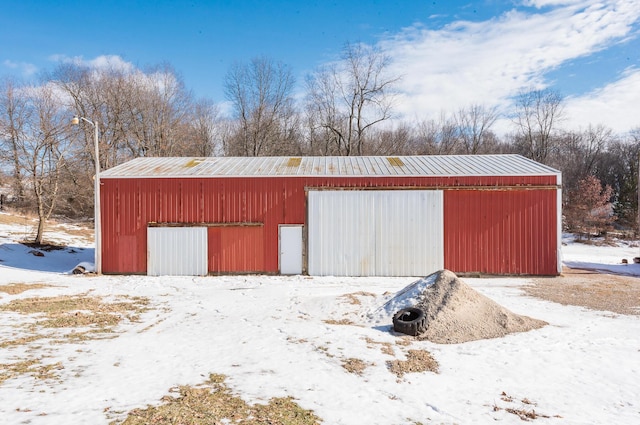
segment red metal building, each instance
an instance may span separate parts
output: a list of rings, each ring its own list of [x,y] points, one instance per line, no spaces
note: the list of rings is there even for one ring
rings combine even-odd
[[[168,158],[138,158],[101,173],[102,273],[125,274],[172,274],[267,273],[329,275],[379,275],[422,276],[442,268],[458,273],[553,275],[560,274],[561,200],[561,172],[517,155],[477,155],[465,156],[352,157]]]

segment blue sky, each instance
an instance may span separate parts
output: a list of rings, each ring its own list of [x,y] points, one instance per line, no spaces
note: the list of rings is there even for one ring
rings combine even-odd
[[[477,103],[508,109],[515,94],[526,87],[551,88],[566,96],[567,127],[584,127],[589,124],[603,124],[621,133],[640,125],[640,0],[563,0],[405,1],[401,0],[321,1],[101,1],[44,1],[23,0],[4,3],[0,16],[0,76],[12,75],[34,81],[40,72],[53,69],[59,61],[74,60],[97,66],[107,58],[141,67],[169,62],[197,97],[208,97],[217,102],[224,102],[223,78],[234,61],[246,62],[257,56],[266,56],[291,66],[301,89],[305,75],[319,65],[336,59],[346,42],[360,42],[377,45],[393,58],[392,73],[402,76],[397,113],[405,119],[437,118],[442,111],[449,112]]]

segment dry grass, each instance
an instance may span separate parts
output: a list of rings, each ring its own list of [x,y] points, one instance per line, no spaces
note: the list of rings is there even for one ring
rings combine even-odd
[[[97,309],[101,301],[98,297],[89,297],[85,295],[76,295],[72,296],[46,297],[37,297],[14,300],[7,304],[0,306],[1,310],[18,312],[24,314],[30,314],[41,313],[51,317],[64,312],[83,310],[92,310]]]
[[[399,360],[387,361],[387,365],[389,370],[400,378],[407,373],[416,373],[428,371],[431,372],[438,373],[439,365],[429,352],[425,350],[409,350],[406,357],[406,360]]]
[[[505,393],[507,392],[502,392],[500,398],[503,401],[508,402],[512,402],[514,401],[513,397]]]
[[[365,340],[367,343],[369,347],[376,345],[379,345],[382,353],[387,355],[394,356],[395,352],[391,343],[387,342],[379,342],[372,339],[366,336]]]
[[[517,416],[524,421],[529,421],[541,418],[550,418],[551,416],[536,412],[534,408],[537,404],[526,398],[522,398],[520,401],[521,405],[518,407],[501,407],[495,404],[493,406],[493,411],[498,411],[503,410],[509,413]],[[500,398],[503,402],[515,404],[516,402],[515,398],[503,391],[500,396]],[[554,418],[562,418],[558,415],[555,415]]]
[[[35,341],[46,338],[46,335],[40,334],[32,334],[27,336],[21,337],[16,339],[8,340],[0,342],[0,348],[4,349],[17,346],[23,346]]]
[[[74,330],[55,339],[51,339],[51,344],[61,344],[78,343],[86,341],[95,340],[99,340],[112,339],[117,338],[118,335],[113,330],[107,329],[92,329],[87,331],[81,332],[77,332]]]
[[[0,224],[24,225],[35,225],[35,216],[30,216],[18,215],[14,213],[9,214],[0,214]]]
[[[355,373],[353,374],[361,375],[368,366],[363,360],[355,358],[348,358],[342,360],[342,367],[350,373]]]
[[[33,366],[39,363],[39,361],[35,359],[30,359],[19,362],[7,364],[0,364],[0,384],[7,380],[15,377],[29,372]]]
[[[0,311],[11,311],[23,314],[37,314],[46,318],[37,322],[37,326],[47,328],[79,327],[94,326],[104,329],[113,328],[125,319],[134,322],[139,320],[139,314],[147,310],[148,299],[139,297],[122,297],[126,301],[112,302],[105,302],[103,298],[84,295],[72,295],[74,296],[40,297],[18,299],[6,304],[0,305]]]
[[[4,348],[25,345],[40,339],[51,338],[53,343],[74,342],[105,338],[104,334],[111,334],[115,332],[115,328],[124,321],[133,322],[139,321],[139,314],[148,310],[148,299],[140,297],[121,297],[117,302],[106,302],[103,298],[84,295],[49,297],[37,297],[14,300],[6,304],[0,305],[0,311],[10,311],[33,316],[38,320],[33,324],[28,326],[29,334],[13,340],[0,341],[0,347]],[[44,329],[73,329],[65,334],[44,335],[40,332]],[[90,328],[81,332],[75,332],[76,328]]]
[[[138,297],[120,297],[111,303],[100,297],[92,297],[85,294],[81,295],[17,299],[5,304],[0,305],[0,312],[12,312],[34,317],[35,323],[13,326],[19,333],[12,339],[0,340],[0,348],[7,349],[18,347],[29,347],[31,352],[38,348],[32,344],[38,341],[45,341],[49,344],[61,344],[76,343],[91,340],[111,338],[115,337],[116,327],[125,321],[134,322],[139,321],[139,315],[148,309],[149,299]],[[20,362],[9,364],[0,364],[0,385],[3,381],[22,375],[30,375],[37,379],[53,379],[57,377],[56,371],[64,368],[61,362],[51,365],[42,365],[40,359],[28,358]]]
[[[123,319],[123,317],[117,314],[109,313],[100,313],[92,312],[90,313],[76,312],[72,314],[64,314],[41,321],[37,322],[36,325],[46,328],[71,328],[95,326],[103,331],[107,331],[118,325]]]
[[[11,232],[15,237],[21,239],[29,239],[34,237],[37,229],[37,215],[20,215],[14,211],[8,214],[0,214],[0,224],[5,224],[22,226],[23,231]],[[57,223],[54,219],[49,219],[46,224],[44,236],[46,240],[48,232],[53,231],[67,233],[67,234],[83,238],[87,240],[93,240],[94,234],[93,223],[90,221],[82,222],[78,222],[77,226],[61,223]]]
[[[293,343],[302,344],[310,342],[307,339],[303,338],[296,338],[289,336],[288,335],[287,340],[288,342]]]
[[[565,267],[562,276],[553,278],[539,278],[533,279],[533,284],[523,288],[528,295],[565,305],[579,306],[602,311],[609,311],[620,314],[635,315],[640,315],[640,278],[608,274],[591,271],[571,269]]]
[[[39,283],[28,284],[24,283],[12,283],[4,285],[0,285],[0,292],[6,293],[10,295],[16,295],[24,292],[30,290],[38,289],[42,288],[51,287],[52,285],[45,284]]]
[[[358,298],[362,296],[371,297],[375,297],[376,295],[372,293],[363,291],[359,291],[357,292],[343,295],[337,298],[346,300],[349,304],[356,305],[360,305],[362,301]]]
[[[397,339],[396,340],[396,345],[403,346],[407,346],[411,345],[413,337],[404,336]]]
[[[537,413],[533,409],[529,410],[524,408],[505,408],[506,412],[513,414],[517,416],[522,420],[527,421],[539,418],[548,418],[550,416]]]
[[[323,320],[324,323],[332,325],[354,325],[354,322],[349,319],[342,319],[338,320],[330,319],[326,319],[328,320]]]
[[[89,222],[83,223],[77,226],[71,226],[63,224],[55,224],[50,227],[50,230],[56,230],[74,236],[83,238],[89,240],[93,240],[95,233],[93,227],[93,223]]]
[[[225,376],[212,374],[209,379],[204,385],[196,387],[182,386],[173,391],[178,393],[177,397],[169,396],[162,397],[163,404],[159,406],[150,406],[145,409],[136,409],[129,413],[124,422],[114,421],[110,425],[140,425],[147,424],[168,425],[179,424],[200,425],[227,424],[258,425],[313,425],[320,424],[321,420],[310,411],[303,409],[289,397],[283,398],[272,398],[267,405],[260,404],[250,405],[236,395],[224,384]]]
[[[21,375],[30,375],[37,379],[46,380],[58,378],[58,375],[54,372],[64,368],[60,362],[54,364],[42,365],[40,359],[29,359],[18,362],[7,364],[0,364],[0,384],[9,379],[11,379]]]

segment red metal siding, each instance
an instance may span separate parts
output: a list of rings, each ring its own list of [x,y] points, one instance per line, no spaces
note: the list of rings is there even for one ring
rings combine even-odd
[[[555,190],[510,190],[506,191],[488,190],[457,190],[444,192],[444,232],[445,268],[458,272],[479,272],[493,274],[516,274],[557,275],[557,270],[557,194]]]
[[[208,230],[208,261],[209,273],[220,273],[229,272],[233,273],[252,272],[260,272],[265,271],[264,264],[264,226],[258,226],[244,227],[240,226],[231,226],[227,227],[210,227]]]
[[[436,189],[445,190],[445,266],[455,272],[476,271],[496,273],[557,274],[555,243],[557,216],[555,190],[532,190],[525,187],[550,186],[555,189],[556,176],[439,177],[327,177],[149,178],[105,178],[102,182],[103,273],[146,273],[147,250],[146,231],[148,223],[221,224],[262,224],[262,235],[243,233],[236,235],[248,243],[262,246],[229,251],[228,255],[253,256],[253,260],[228,258],[221,260],[210,256],[210,271],[249,271],[278,273],[278,224],[304,224],[306,217],[305,188],[390,188],[394,187]],[[492,188],[509,186],[512,190],[505,191],[461,189],[468,186]],[[502,217],[506,223],[497,222]]]

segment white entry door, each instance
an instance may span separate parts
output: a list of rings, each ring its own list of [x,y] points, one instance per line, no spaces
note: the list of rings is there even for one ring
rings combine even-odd
[[[303,225],[281,225],[279,228],[279,253],[280,273],[286,275],[301,274],[303,270]]]
[[[203,276],[208,274],[207,258],[207,227],[147,227],[147,275],[154,276],[170,275],[175,276]]]

